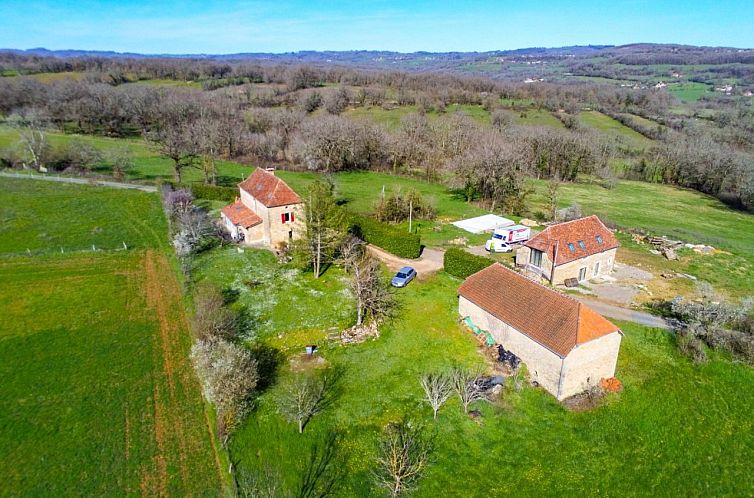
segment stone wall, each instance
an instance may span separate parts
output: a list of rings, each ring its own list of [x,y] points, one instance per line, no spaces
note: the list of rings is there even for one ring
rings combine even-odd
[[[556,267],[554,271],[554,276],[551,281],[553,285],[562,285],[567,278],[578,278],[580,269],[586,267],[586,279],[588,280],[600,275],[606,275],[612,272],[615,260],[617,249],[612,249],[607,251],[576,260]],[[599,263],[599,271],[596,275],[594,271],[597,263]]]
[[[622,337],[620,331],[610,334],[576,346],[565,359],[563,366],[563,380],[558,398],[562,399],[580,392],[591,386],[598,384],[601,378],[609,378],[614,376]]]
[[[531,379],[536,381],[549,392],[557,396],[558,389],[563,361],[559,356],[527,336],[521,333],[504,322],[496,318],[465,298],[460,295],[459,300],[459,312],[462,317],[470,316],[472,322],[483,330],[490,332],[496,342],[502,345],[505,349],[513,352],[526,364]]]

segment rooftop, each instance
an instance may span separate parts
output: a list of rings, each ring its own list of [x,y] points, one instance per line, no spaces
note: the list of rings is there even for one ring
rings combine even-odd
[[[601,221],[595,214],[587,217],[550,226],[526,242],[526,246],[547,253],[550,260],[555,262],[556,266],[561,265],[585,257],[619,247],[619,243],[614,235]]]
[[[459,294],[484,310],[563,358],[579,345],[617,331],[618,327],[582,303],[560,293],[536,283],[500,264],[494,264],[468,277],[459,288]]]
[[[267,207],[275,207],[293,204],[297,204],[302,202],[299,196],[284,181],[272,173],[258,167],[248,178],[239,184],[239,188],[247,192]]]
[[[247,207],[239,200],[238,200],[222,209],[222,213],[236,225],[248,228],[262,223],[262,219]]]

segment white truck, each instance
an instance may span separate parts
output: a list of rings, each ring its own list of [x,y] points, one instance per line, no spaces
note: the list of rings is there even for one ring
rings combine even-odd
[[[490,252],[508,252],[512,251],[511,244],[527,241],[531,235],[531,230],[529,226],[517,225],[508,227],[495,229],[491,238],[485,243],[485,249]]]

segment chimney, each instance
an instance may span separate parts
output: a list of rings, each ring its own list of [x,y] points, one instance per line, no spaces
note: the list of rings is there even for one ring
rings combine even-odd
[[[265,171],[273,175],[275,175],[275,167],[267,167],[266,166]]]

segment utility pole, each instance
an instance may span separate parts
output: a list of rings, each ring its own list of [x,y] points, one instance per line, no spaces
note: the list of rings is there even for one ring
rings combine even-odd
[[[409,206],[409,233],[411,233],[412,229],[412,216],[413,210],[412,203],[412,199],[410,199]]]

